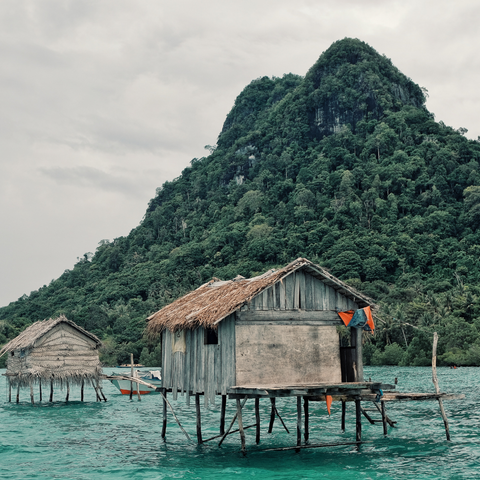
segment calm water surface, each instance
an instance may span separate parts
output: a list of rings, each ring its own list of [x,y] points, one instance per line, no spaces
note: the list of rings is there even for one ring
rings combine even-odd
[[[7,403],[6,381],[0,376],[0,478],[11,479],[158,479],[169,478],[206,479],[225,479],[251,476],[263,479],[403,479],[447,479],[480,478],[480,369],[471,367],[458,369],[438,368],[438,375],[442,391],[466,393],[466,399],[444,402],[453,440],[447,443],[437,401],[387,404],[389,417],[398,422],[398,428],[389,428],[388,437],[383,437],[381,425],[371,425],[363,419],[362,438],[369,442],[362,445],[359,452],[353,447],[347,446],[284,452],[266,452],[261,450],[270,447],[291,446],[295,444],[296,404],[294,399],[277,400],[278,410],[291,430],[288,435],[276,421],[273,434],[268,435],[269,401],[261,400],[262,442],[256,447],[254,429],[247,430],[247,457],[241,456],[238,434],[230,435],[220,449],[214,441],[201,447],[187,441],[170,414],[165,444],[160,438],[161,418],[160,395],[146,395],[140,402],[121,395],[109,382],[105,382],[104,390],[109,402],[96,403],[93,390],[86,390],[86,403],[79,402],[79,389],[73,389],[70,402],[64,403],[65,393],[57,389],[54,403],[43,402],[31,406],[28,389],[21,391],[20,404]],[[311,402],[311,443],[353,441],[355,437],[355,422],[353,404],[347,404],[347,426],[345,434],[340,431],[341,404],[334,403],[329,417],[324,403]],[[366,367],[364,376],[390,383],[398,376],[398,391],[432,392],[431,369],[419,367]],[[172,405],[185,429],[195,439],[195,410],[181,399]],[[219,406],[203,410],[204,438],[218,434]],[[253,403],[250,399],[245,408],[244,425],[254,424]],[[230,400],[227,405],[227,424],[233,415],[235,402]]]

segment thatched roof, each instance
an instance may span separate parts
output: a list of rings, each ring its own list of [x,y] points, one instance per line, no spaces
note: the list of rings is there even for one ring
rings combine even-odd
[[[11,351],[33,347],[37,341],[54,327],[61,323],[66,323],[95,342],[98,348],[102,345],[101,341],[93,334],[80,327],[63,315],[57,317],[59,318],[38,321],[31,325],[15,338],[5,345],[4,345],[0,351],[0,357],[6,353]]]
[[[218,323],[250,301],[257,295],[267,288],[273,285],[296,270],[303,269],[308,273],[357,303],[360,307],[375,306],[373,300],[348,286],[321,267],[303,258],[299,258],[279,270],[270,270],[262,275],[249,279],[239,276],[229,281],[221,281],[214,279],[172,303],[149,317],[147,331],[150,336],[154,336],[166,328],[172,331],[188,328],[192,329],[198,326],[215,328]]]

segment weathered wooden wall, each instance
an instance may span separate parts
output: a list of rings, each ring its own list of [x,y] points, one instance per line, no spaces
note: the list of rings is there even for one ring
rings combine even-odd
[[[163,361],[162,374],[163,386],[172,390],[174,400],[178,395],[177,389],[183,397],[185,394],[188,405],[190,394],[203,393],[206,405],[215,403],[215,394],[226,394],[229,387],[235,385],[235,320],[233,314],[222,321],[218,326],[218,345],[205,345],[205,328],[200,328],[185,331],[185,352],[178,351],[172,354],[172,338],[174,334],[167,330],[162,333],[162,341]]]
[[[34,347],[23,352],[23,357],[21,350],[15,350],[14,355],[8,354],[7,369],[8,373],[46,372],[50,371],[55,373],[55,377],[59,379],[90,372],[92,376],[96,375],[100,366],[98,351],[95,342],[82,334],[68,324],[60,323],[42,337]]]

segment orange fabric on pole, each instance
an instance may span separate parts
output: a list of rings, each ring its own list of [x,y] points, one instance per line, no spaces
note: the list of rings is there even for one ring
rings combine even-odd
[[[331,412],[330,408],[333,400],[332,396],[328,395],[327,394],[325,398],[326,400],[327,409],[329,416]]]
[[[350,311],[342,312],[338,312],[338,314],[346,326],[351,322],[349,321],[353,318],[354,312],[354,310],[348,310]]]
[[[375,327],[371,310],[371,308],[372,307],[368,306],[364,308],[365,313],[367,317],[367,324],[370,328],[373,334]]]

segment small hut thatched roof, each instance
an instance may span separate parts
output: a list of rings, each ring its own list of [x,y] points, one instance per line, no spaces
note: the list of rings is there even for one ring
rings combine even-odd
[[[72,321],[68,319],[62,314],[58,318],[38,321],[31,325],[15,338],[5,345],[4,345],[0,351],[0,357],[8,352],[20,349],[25,349],[33,347],[37,341],[58,324],[63,322],[71,326],[83,334],[91,339],[96,343],[98,348],[102,345],[101,341],[96,336],[77,325]]]
[[[319,279],[345,296],[353,300],[361,307],[374,306],[374,301],[353,288],[348,286],[321,267],[303,258],[299,258],[279,270],[270,270],[262,275],[249,279],[239,276],[232,280],[226,281],[221,281],[215,278],[148,317],[148,324],[147,331],[150,336],[154,336],[166,328],[172,331],[188,328],[192,329],[198,326],[215,328],[218,323],[250,301],[261,292],[295,271],[303,268],[307,273]]]

